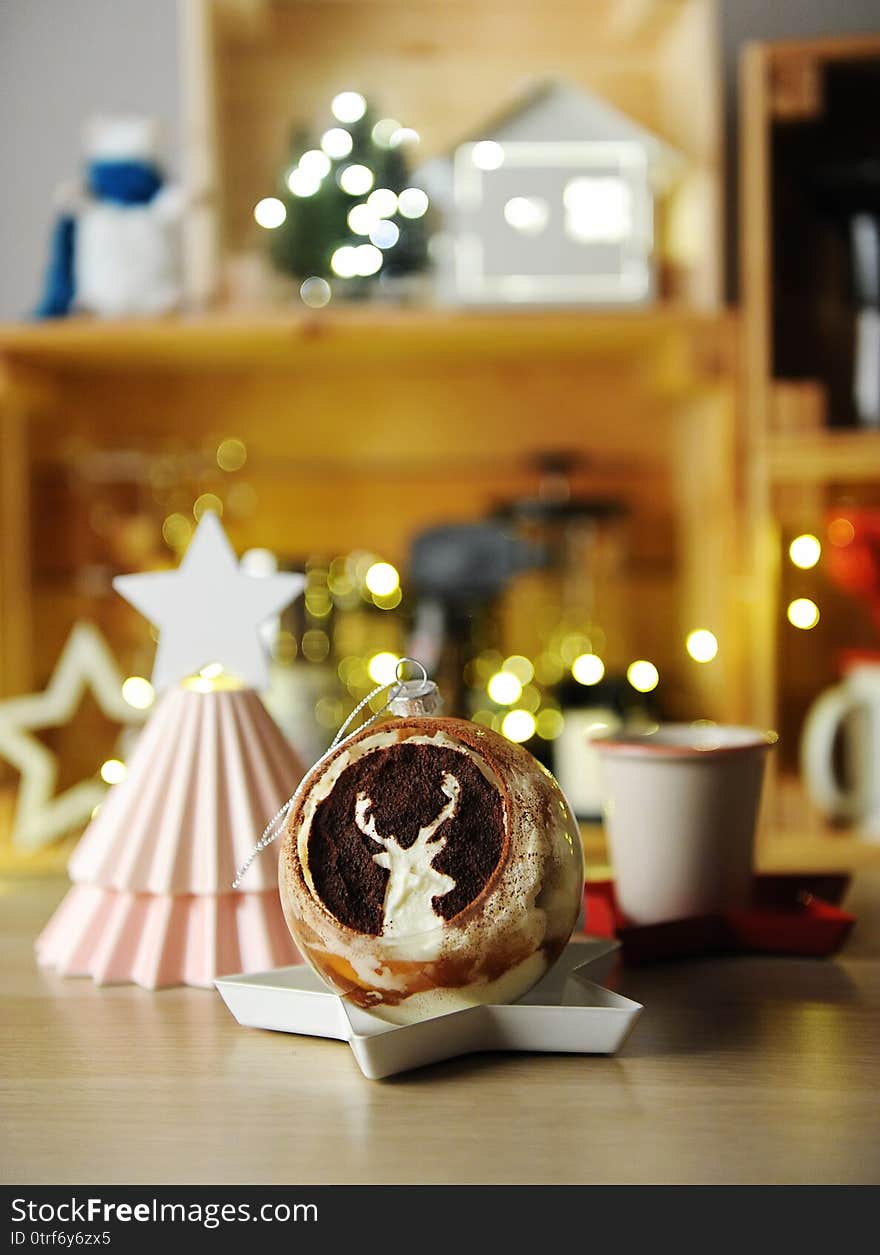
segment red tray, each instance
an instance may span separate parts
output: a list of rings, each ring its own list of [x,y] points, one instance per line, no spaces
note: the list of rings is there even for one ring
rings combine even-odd
[[[678,958],[743,953],[759,953],[823,958],[836,952],[844,943],[856,919],[838,906],[849,884],[849,875],[828,875],[756,875],[751,909],[640,926],[630,925],[617,909],[612,881],[588,883],[585,890],[586,930],[592,935],[618,938],[625,961],[636,964]]]

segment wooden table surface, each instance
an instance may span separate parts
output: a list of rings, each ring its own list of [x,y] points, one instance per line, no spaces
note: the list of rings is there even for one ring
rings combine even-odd
[[[7,1183],[124,1184],[186,1183],[261,1184],[370,1183],[879,1182],[880,1175],[880,867],[860,870],[847,901],[860,920],[844,952],[834,960],[754,958],[697,961],[624,971],[616,987],[646,1005],[642,1020],[617,1057],[492,1055],[463,1058],[379,1083],[363,1079],[346,1044],[240,1029],[213,992],[180,988],[152,995],[134,987],[96,988],[89,980],[65,980],[35,967],[31,941],[65,889],[61,881],[0,881],[2,954],[0,1032],[0,1179]]]

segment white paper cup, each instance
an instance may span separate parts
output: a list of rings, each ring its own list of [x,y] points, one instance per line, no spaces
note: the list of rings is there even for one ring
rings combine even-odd
[[[773,736],[745,727],[665,724],[650,733],[616,736],[593,742],[602,762],[604,785],[604,811],[618,907],[631,924],[645,924],[714,913],[747,905],[750,896],[755,827],[767,752]]]

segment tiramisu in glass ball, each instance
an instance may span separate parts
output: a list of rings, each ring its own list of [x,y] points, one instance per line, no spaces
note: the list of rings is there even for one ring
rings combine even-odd
[[[308,774],[287,819],[279,864],[281,899],[288,925],[302,953],[326,982],[340,994],[392,1023],[407,1023],[476,1004],[514,1002],[545,974],[567,944],[578,916],[583,890],[582,850],[576,821],[555,780],[525,749],[480,726],[465,721],[417,715],[371,725],[344,742]]]

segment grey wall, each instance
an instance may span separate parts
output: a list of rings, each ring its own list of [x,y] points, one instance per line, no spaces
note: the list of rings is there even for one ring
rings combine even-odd
[[[0,319],[26,314],[37,298],[53,211],[53,188],[76,173],[80,158],[80,132],[84,120],[95,112],[134,111],[159,116],[169,124],[173,168],[179,106],[177,0],[0,0],[0,170],[3,174],[3,195],[0,201]],[[741,46],[749,40],[880,30],[880,0],[721,0],[721,20],[727,108],[731,295],[735,286],[733,211],[736,201],[736,65]]]
[[[0,0],[0,167],[4,192],[0,201],[0,319],[23,316],[35,305],[41,281],[51,221],[54,216],[54,188],[79,172],[82,122],[99,112],[135,112],[158,116],[168,124],[171,160],[173,166],[179,105],[177,0]]]

